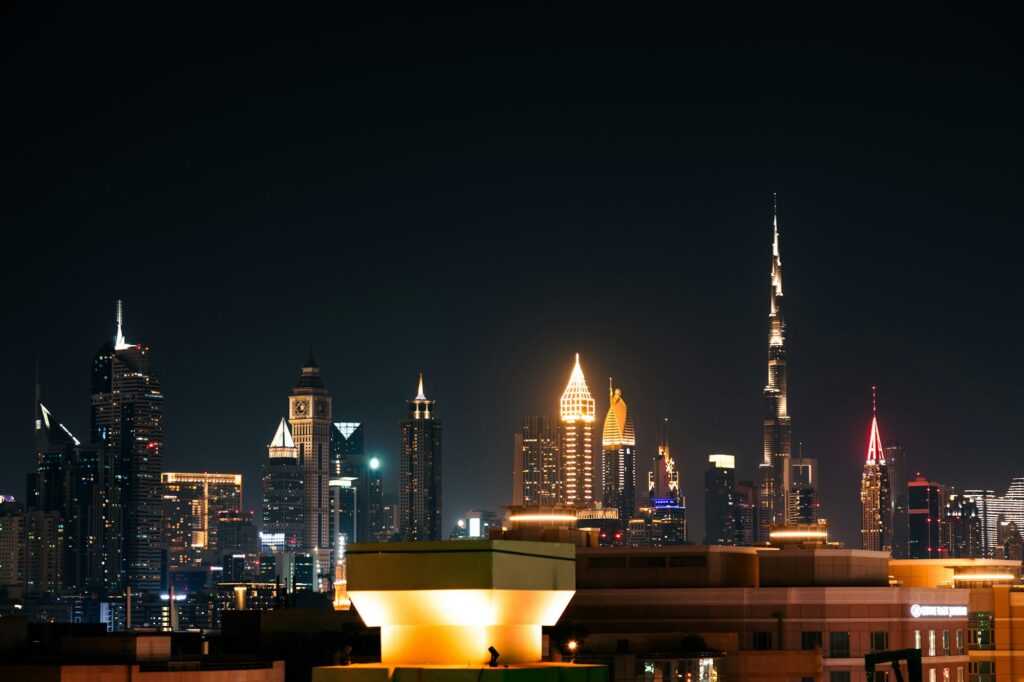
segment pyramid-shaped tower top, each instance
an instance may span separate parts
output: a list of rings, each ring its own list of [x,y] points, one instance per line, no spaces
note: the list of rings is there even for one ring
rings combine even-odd
[[[866,461],[866,465],[886,465],[884,449],[881,442],[877,419],[877,407],[876,390],[874,386],[872,388],[872,400],[873,414]]]
[[[320,376],[320,371],[313,355],[312,347],[310,349],[307,358],[302,368],[300,376],[293,393],[325,392],[325,387]]]
[[[615,446],[620,445],[635,446],[635,432],[632,417],[622,396],[621,389],[610,390],[610,405],[604,425],[602,441],[603,446]]]
[[[286,419],[282,418],[278,428],[269,446],[279,448],[291,448],[295,447],[293,439]]]
[[[566,388],[560,402],[561,420],[568,422],[582,420],[588,422],[593,422],[595,418],[595,402],[589,391],[581,368],[579,354],[577,353],[575,359],[575,365]]]
[[[282,457],[289,457],[293,458],[297,456],[297,449],[295,445],[286,419],[282,418],[272,440],[268,446],[268,453],[271,458]]]

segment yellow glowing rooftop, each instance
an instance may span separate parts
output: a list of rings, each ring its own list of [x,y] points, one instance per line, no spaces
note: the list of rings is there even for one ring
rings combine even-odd
[[[615,446],[619,445],[636,446],[635,432],[632,417],[622,396],[621,389],[612,389],[610,384],[610,404],[604,425],[602,441],[603,446]]]
[[[594,421],[596,411],[595,402],[588,389],[580,364],[580,357],[577,352],[574,368],[560,402],[560,414],[563,421],[569,422],[581,420],[588,422]]]
[[[570,544],[492,540],[452,542],[356,543],[347,548],[348,595],[367,627],[381,627],[381,662],[388,664],[483,664],[489,659],[488,646],[501,650],[503,663],[531,663],[541,660],[541,626],[555,624],[575,591],[575,548]]]

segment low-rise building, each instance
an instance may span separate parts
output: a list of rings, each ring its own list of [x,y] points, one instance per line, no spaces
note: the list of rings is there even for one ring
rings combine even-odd
[[[577,591],[552,635],[552,646],[563,648],[565,639],[577,640],[577,660],[609,663],[615,680],[633,680],[660,668],[667,675],[666,661],[677,660],[676,671],[696,670],[696,679],[743,680],[788,679],[853,682],[865,680],[864,655],[872,651],[917,648],[922,650],[924,679],[930,682],[966,681],[969,663],[967,647],[969,593],[927,585],[890,585],[888,553],[830,548],[790,549],[690,546],[653,548],[577,548]]]
[[[952,558],[924,560],[891,560],[890,571],[895,584],[915,588],[937,588],[966,595],[968,624],[966,637],[969,659],[967,679],[971,682],[1006,682],[1019,679],[1024,673],[1024,587],[1021,580],[1021,562],[1012,560]]]

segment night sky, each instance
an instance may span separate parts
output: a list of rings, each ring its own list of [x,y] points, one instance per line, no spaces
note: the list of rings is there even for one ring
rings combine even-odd
[[[441,9],[334,14],[184,9],[6,8],[0,18],[0,61],[3,65],[3,246],[0,430],[6,437],[0,491],[21,496],[34,459],[32,423],[33,364],[38,356],[45,403],[80,437],[88,434],[90,359],[114,329],[114,301],[125,299],[127,339],[148,344],[166,396],[165,469],[242,472],[247,508],[259,509],[259,468],[310,345],[314,350],[340,419],[366,422],[368,450],[382,456],[391,492],[397,479],[398,428],[420,370],[444,420],[444,527],[469,508],[496,508],[511,501],[512,435],[525,413],[554,412],[577,351],[603,420],[609,375],[623,390],[639,433],[638,481],[645,480],[659,419],[667,417],[689,507],[691,539],[703,538],[703,474],[709,452],[735,453],[745,479],[761,457],[762,389],[766,380],[772,192],[779,193],[793,438],[821,462],[823,510],[840,538],[859,547],[859,481],[868,437],[871,384],[878,384],[881,436],[904,442],[912,470],[955,486],[1005,488],[1011,476],[1023,475],[1024,418],[1020,264],[1024,210],[1022,54],[1014,23],[947,16],[796,17],[777,13],[724,18],[629,9],[607,12],[582,2],[541,9]]]

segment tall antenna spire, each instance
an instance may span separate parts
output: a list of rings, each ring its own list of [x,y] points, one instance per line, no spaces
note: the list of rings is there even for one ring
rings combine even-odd
[[[424,393],[423,380],[423,375],[420,371],[419,376],[418,393],[415,400],[426,400],[426,397]]]
[[[123,333],[123,304],[121,299],[116,300],[116,333],[114,341],[115,350],[120,350],[130,347],[130,344],[128,344]]]
[[[872,386],[872,415],[871,431],[867,455],[867,464],[871,465],[878,464],[885,465],[885,456],[881,441],[877,418],[877,396],[876,387]]]
[[[613,379],[609,376],[609,396],[611,399],[614,395],[613,383]]]

